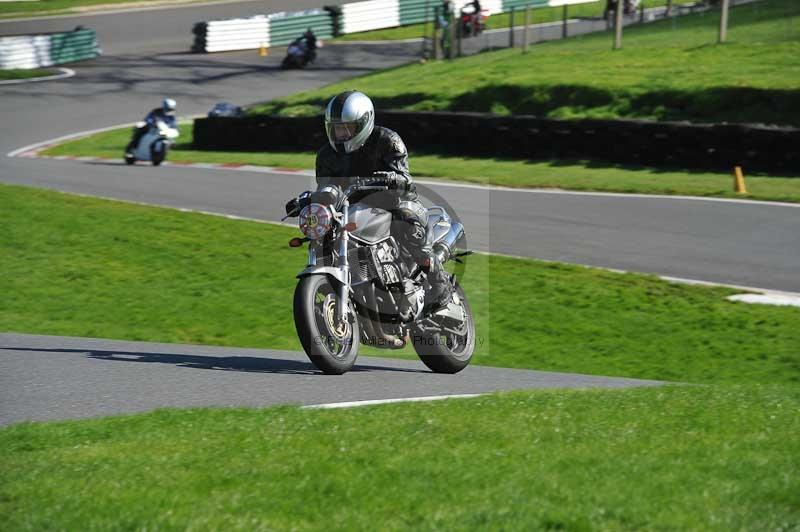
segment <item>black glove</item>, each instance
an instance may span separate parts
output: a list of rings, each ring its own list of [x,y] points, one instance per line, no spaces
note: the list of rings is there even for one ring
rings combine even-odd
[[[378,172],[374,172],[371,177],[366,179],[365,185],[373,185],[386,186],[391,190],[397,190],[406,191],[410,189],[410,184],[405,176],[400,176],[393,172],[387,172],[382,171]]]

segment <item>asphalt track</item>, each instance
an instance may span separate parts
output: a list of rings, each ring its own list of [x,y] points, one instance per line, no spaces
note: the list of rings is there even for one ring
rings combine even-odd
[[[327,46],[314,67],[296,73],[279,70],[280,53],[261,59],[252,51],[210,55],[186,54],[188,30],[172,28],[166,36],[160,22],[176,15],[185,22],[206,17],[197,7],[23,23],[47,29],[66,20],[98,28],[108,55],[76,66],[72,79],[0,87],[0,112],[4,128],[0,140],[0,181],[169,206],[218,212],[268,220],[279,220],[285,200],[310,186],[308,177],[286,174],[171,167],[127,166],[118,164],[14,158],[4,155],[21,147],[74,132],[136,121],[165,95],[177,97],[182,115],[201,114],[220,99],[243,104],[282,96],[378,69],[413,61],[419,44]],[[303,355],[262,351],[245,354],[230,349],[135,345],[63,338],[47,339],[5,335],[0,376],[0,404],[4,421],[96,415],[166,406],[257,404],[292,401],[305,403],[460,393],[532,386],[543,379],[556,385],[590,385],[585,377],[474,368],[451,378],[407,371],[423,369],[420,363],[362,359],[363,364],[379,368],[333,379],[312,375]],[[466,224],[471,247],[487,251],[781,290],[800,291],[800,209],[790,206],[685,199],[500,190],[439,184],[422,187],[429,200],[447,203]],[[263,370],[233,367],[226,373],[197,371],[204,363],[179,356],[228,356],[235,354],[272,361],[249,361]],[[138,364],[107,355],[91,356],[86,352],[131,352],[127,357],[162,362],[172,356],[177,362]],[[166,370],[188,389],[157,376]],[[233,16],[233,6],[210,6]],[[137,38],[154,31],[149,41]],[[94,367],[110,367],[94,374]]]
[[[162,407],[220,407],[243,406],[259,407],[285,403],[307,405],[367,400],[484,393],[496,391],[543,388],[613,388],[659,385],[654,381],[472,366],[455,375],[434,374],[428,371],[417,361],[364,357],[353,371],[342,376],[326,376],[316,371],[304,354],[281,351],[102,340],[49,336],[0,334],[0,425],[22,421],[79,418],[146,411]]]

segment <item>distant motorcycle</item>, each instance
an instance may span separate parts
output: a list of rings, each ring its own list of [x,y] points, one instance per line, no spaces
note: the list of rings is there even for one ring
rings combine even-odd
[[[461,35],[464,37],[477,36],[485,30],[489,15],[489,9],[483,9],[480,13],[476,13],[472,6],[469,6],[462,9],[460,13]]]
[[[438,373],[456,373],[469,365],[475,346],[475,328],[472,313],[463,289],[456,281],[450,301],[442,309],[423,306],[428,277],[423,268],[410,259],[402,244],[391,234],[392,214],[383,209],[370,206],[361,201],[367,194],[387,190],[387,187],[358,183],[344,190],[336,186],[324,186],[313,192],[305,192],[287,204],[287,217],[299,216],[299,227],[306,237],[290,240],[290,246],[297,247],[309,242],[307,267],[297,275],[299,279],[294,296],[294,318],[297,332],[305,352],[317,368],[328,374],[342,374],[351,369],[355,363],[360,343],[386,349],[400,349],[410,337],[413,347],[424,364]],[[428,207],[427,239],[442,265],[450,259],[461,263],[461,257],[471,252],[455,250],[465,235],[462,224],[453,221],[442,207]]]
[[[287,49],[287,56],[282,60],[281,69],[305,68],[309,63],[313,63],[316,58],[316,50],[310,48],[305,39],[301,37],[292,42]],[[317,48],[322,48],[322,40],[317,40],[316,43]]]
[[[150,161],[153,166],[159,166],[166,158],[168,149],[179,135],[179,131],[175,128],[171,127],[162,120],[156,119],[152,125],[148,125],[147,122],[140,122],[135,125],[134,133],[143,128],[147,128],[147,130],[130,152],[127,152],[124,157],[126,164],[131,165],[138,161]]]

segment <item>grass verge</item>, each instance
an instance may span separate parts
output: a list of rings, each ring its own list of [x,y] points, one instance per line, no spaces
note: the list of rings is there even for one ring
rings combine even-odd
[[[305,264],[305,253],[286,247],[289,238],[298,234],[293,228],[227,219],[11,186],[0,186],[0,265],[4,275],[0,277],[0,331],[300,350],[293,325],[291,304],[295,275]],[[472,255],[461,278],[473,306],[478,333],[477,364],[694,382],[758,383],[797,383],[800,379],[800,309],[728,302],[729,289],[670,284],[647,275],[614,273],[603,270],[495,256]]]
[[[0,81],[7,80],[11,80],[26,79],[49,76],[58,73],[56,70],[50,69],[10,69],[6,70],[0,70]],[[1,2],[0,6],[2,6]]]
[[[695,122],[760,122],[800,126],[800,62],[800,4],[794,0],[767,0],[730,9],[729,42],[716,46],[719,11],[681,17],[676,30],[668,20],[626,29],[624,50],[611,51],[611,35],[607,32],[539,44],[524,56],[518,49],[486,53],[456,60],[414,64],[360,77],[253,107],[250,113],[316,114],[334,94],[355,87],[370,95],[380,109],[479,111],[500,114],[529,114],[559,118],[636,118],[656,120],[687,120]]]
[[[586,161],[533,161],[412,154],[410,158],[413,175],[499,186],[559,188],[574,190],[746,198],[752,199],[795,202],[800,201],[800,179],[786,176],[747,175],[748,194],[735,194],[731,174],[645,167]],[[177,162],[232,163],[255,165],[314,169],[315,153],[220,152],[192,150],[191,128],[184,124],[182,140],[169,155],[169,160]],[[130,128],[121,128],[57,145],[41,152],[45,155],[91,156],[119,159],[130,137]]]
[[[382,530],[551,530],[791,530],[799,524],[800,393],[797,387],[712,386],[608,391],[561,391],[517,393],[438,403],[389,405],[348,410],[312,411],[293,408],[162,411],[142,415],[73,422],[22,424],[0,430],[0,508],[5,530],[223,529],[228,530],[323,529]]]

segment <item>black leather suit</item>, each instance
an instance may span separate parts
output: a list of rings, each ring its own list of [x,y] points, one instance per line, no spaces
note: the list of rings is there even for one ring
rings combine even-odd
[[[421,262],[430,257],[430,251],[426,245],[427,210],[419,200],[409,172],[407,148],[397,133],[387,128],[375,126],[374,130],[361,148],[349,154],[336,152],[328,143],[318,151],[316,159],[316,177],[318,186],[333,184],[344,188],[353,183],[352,177],[372,177],[376,172],[389,174],[405,185],[396,190],[374,193],[366,197],[353,199],[391,211],[396,222],[394,232],[415,259]]]

